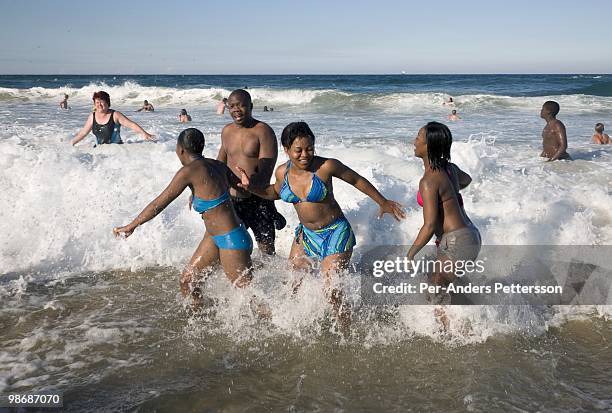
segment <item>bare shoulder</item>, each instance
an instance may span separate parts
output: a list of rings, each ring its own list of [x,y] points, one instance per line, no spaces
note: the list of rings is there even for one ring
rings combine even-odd
[[[267,141],[277,140],[273,129],[266,123],[258,120],[253,129],[257,134],[260,140]]]
[[[205,167],[207,169],[215,169],[218,171],[225,172],[229,169],[228,165],[223,162],[220,161],[215,159],[211,159],[207,158],[205,163],[204,161]]]
[[[337,159],[333,158],[328,158],[317,156],[316,159],[317,163],[321,166],[319,168],[332,171],[340,168],[344,168],[345,166],[342,162]]]
[[[281,179],[283,178],[285,173],[286,173],[287,167],[287,163],[285,162],[277,167],[275,173],[275,175],[278,180],[279,176]]]
[[[565,126],[562,121],[558,120],[559,119],[554,119],[554,120],[550,122],[550,124],[553,129],[564,130],[565,130]]]
[[[193,172],[193,165],[191,164],[189,165],[183,166],[179,169],[175,175],[175,180],[185,181],[189,182]]]
[[[254,127],[256,129],[263,130],[267,132],[272,132],[273,134],[273,129],[266,123],[262,121],[258,120],[256,120],[256,123]]]
[[[120,111],[114,111],[113,114],[113,119],[114,121],[118,121],[125,120],[126,118],[125,114],[124,116]]]
[[[428,191],[433,189],[435,184],[434,181],[434,176],[432,175],[427,175],[427,174],[423,176],[419,182],[419,189],[422,191]]]
[[[227,123],[223,128],[221,134],[222,138],[225,135],[230,134],[234,131],[235,127],[236,126],[232,123]]]

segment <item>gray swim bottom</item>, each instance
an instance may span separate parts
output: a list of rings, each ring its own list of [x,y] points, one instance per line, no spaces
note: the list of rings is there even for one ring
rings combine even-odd
[[[475,226],[471,225],[460,229],[443,234],[439,241],[438,251],[438,255],[442,255],[449,258],[454,261],[457,260],[475,260],[480,252],[482,240],[478,230]]]

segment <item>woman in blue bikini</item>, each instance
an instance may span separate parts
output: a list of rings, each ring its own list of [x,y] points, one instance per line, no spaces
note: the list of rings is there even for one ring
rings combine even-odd
[[[220,262],[229,280],[237,287],[245,286],[251,280],[252,265],[250,257],[252,249],[252,241],[244,226],[235,214],[232,204],[229,200],[228,188],[231,183],[235,187],[238,181],[225,164],[215,160],[206,158],[202,154],[205,143],[203,133],[194,127],[182,131],[177,140],[176,153],[183,166],[176,174],[166,189],[155,199],[128,225],[112,230],[117,235],[130,236],[136,228],[152,219],[162,211],[188,187],[193,191],[191,205],[195,211],[201,214],[206,228],[205,235],[182,274],[180,281],[181,291],[184,297],[191,293],[195,303],[199,302],[201,293],[197,284],[205,270]]]
[[[249,188],[249,179],[245,172],[241,170],[241,187],[249,190],[259,196],[271,200],[281,199],[293,204],[301,222],[295,230],[295,241],[292,245],[289,259],[295,268],[311,270],[311,257],[321,258],[321,273],[324,277],[328,299],[339,313],[341,304],[341,294],[336,290],[331,290],[331,275],[347,268],[356,242],[354,234],[350,225],[333,195],[332,177],[336,177],[352,185],[375,201],[380,206],[379,219],[385,213],[391,214],[398,220],[405,216],[400,204],[384,198],[371,183],[351,169],[335,159],[321,157],[314,154],[315,137],[308,125],[304,122],[294,122],[285,127],[281,136],[281,142],[290,161],[275,169],[276,182],[261,190]]]

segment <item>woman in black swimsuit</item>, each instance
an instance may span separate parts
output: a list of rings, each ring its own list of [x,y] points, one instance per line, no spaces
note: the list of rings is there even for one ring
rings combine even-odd
[[[109,94],[103,91],[94,93],[93,98],[95,110],[88,118],[84,126],[70,143],[75,145],[89,134],[90,130],[95,135],[98,144],[118,143],[119,144],[123,143],[120,134],[120,127],[125,126],[143,135],[145,140],[154,140],[154,136],[145,131],[142,127],[129,119],[120,112],[109,109],[110,107],[110,98]]]

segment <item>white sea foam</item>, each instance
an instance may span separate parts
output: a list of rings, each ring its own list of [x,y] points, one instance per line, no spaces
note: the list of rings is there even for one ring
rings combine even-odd
[[[455,108],[459,111],[474,110],[497,111],[511,109],[525,111],[538,111],[545,100],[557,100],[565,110],[580,113],[608,110],[612,104],[612,97],[606,97],[576,94],[566,95],[523,97],[481,94],[455,95],[455,105],[451,107],[442,106],[449,96],[444,92],[404,93],[353,93],[332,89],[282,89],[258,87],[249,89],[255,105],[288,106],[308,105],[319,111],[327,109],[354,110],[383,110],[389,112],[404,112],[408,110],[426,111]],[[69,104],[74,106],[90,104],[93,93],[99,90],[105,90],[110,94],[113,105],[140,107],[143,100],[147,99],[157,107],[178,107],[201,106],[213,107],[221,99],[228,96],[231,90],[212,87],[188,88],[179,88],[156,86],[142,86],[132,81],[127,81],[120,85],[112,86],[102,83],[92,83],[79,89],[68,86],[56,88],[33,87],[28,89],[0,88],[0,101],[39,103],[57,103],[64,94],[70,95]]]
[[[175,278],[205,232],[199,215],[187,209],[187,193],[181,196],[154,220],[142,226],[127,240],[114,239],[111,228],[128,222],[165,187],[180,166],[174,151],[176,135],[186,126],[175,122],[179,109],[186,107],[195,119],[190,125],[204,130],[207,139],[206,156],[216,156],[222,126],[230,119],[214,115],[214,102],[230,92],[223,89],[177,89],[140,86],[129,82],[117,87],[95,84],[79,89],[0,89],[0,234],[0,265],[3,275],[0,297],[16,300],[17,306],[31,306],[46,311],[68,311],[59,299],[43,298],[36,301],[26,293],[29,284],[58,284],[84,273],[162,267],[173,268]],[[463,121],[450,124],[454,137],[452,160],[472,176],[473,182],[463,193],[467,212],[480,229],[485,244],[510,245],[545,244],[589,244],[608,245],[612,243],[612,148],[588,144],[593,125],[612,105],[610,98],[574,95],[555,97],[561,104],[574,162],[545,163],[540,158],[542,120],[538,118],[539,108],[548,97],[512,97],[475,95],[455,97]],[[423,164],[413,156],[412,140],[421,124],[430,119],[444,120],[450,108],[441,105],[447,95],[430,93],[359,96],[327,90],[279,90],[255,88],[256,116],[270,123],[278,135],[287,123],[302,119],[308,122],[317,136],[317,154],[338,158],[371,181],[386,196],[404,204],[408,217],[399,224],[390,218],[376,219],[378,207],[359,191],[340,181],[334,183],[335,196],[357,234],[356,258],[373,245],[412,243],[423,221],[415,196]],[[253,290],[274,304],[271,334],[307,335],[322,328],[319,322],[327,310],[320,279],[307,279],[296,299],[290,300],[278,280],[292,281],[283,264],[291,248],[297,217],[290,204],[277,203],[280,212],[287,216],[288,227],[277,234],[278,263],[259,272]],[[565,318],[517,308],[501,310],[490,307],[452,308],[448,310],[453,337],[466,342],[480,342],[495,334],[528,330],[536,335]],[[114,106],[158,136],[159,143],[148,143],[124,128],[125,145],[104,145],[92,149],[91,137],[74,149],[68,143],[86,120],[92,92],[99,89],[109,90]],[[393,326],[378,325],[366,342],[372,345],[422,335],[441,338],[439,326],[428,307],[400,308]],[[262,332],[251,328],[237,315],[244,311],[249,295],[232,294],[223,275],[217,271],[212,281],[211,293],[229,300],[227,310],[216,315],[223,329],[246,339]],[[72,343],[50,357],[64,357],[77,370],[83,354],[101,341],[114,345],[125,339],[125,330],[88,319],[82,326],[83,342]],[[27,351],[41,343],[35,331],[23,343],[11,343],[16,359],[7,360],[11,383],[28,379],[18,369],[38,369],[37,362],[27,358]],[[154,102],[158,111],[152,114],[129,113],[127,109],[137,108],[144,98]],[[71,93],[71,111],[57,109],[58,94]],[[261,113],[261,105],[269,103],[276,107],[274,113]],[[605,307],[598,312],[609,318],[609,308]],[[82,294],[80,287],[72,287],[71,294]],[[278,164],[286,160],[281,148]],[[584,310],[575,310],[568,317],[579,314]]]

